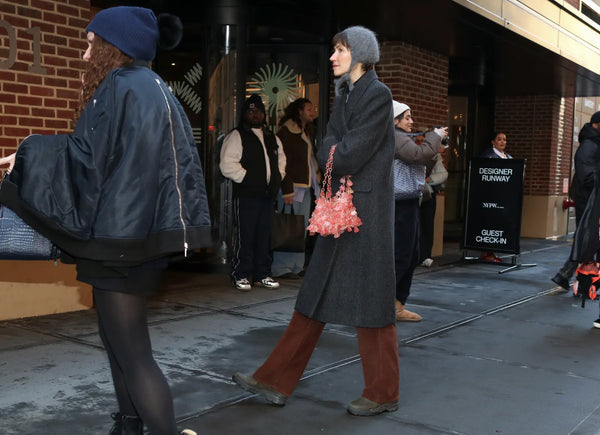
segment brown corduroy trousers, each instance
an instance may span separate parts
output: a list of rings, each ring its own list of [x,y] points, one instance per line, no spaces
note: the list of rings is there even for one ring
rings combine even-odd
[[[302,375],[314,350],[325,324],[311,319],[294,310],[292,318],[282,337],[263,365],[254,374],[254,378],[258,381],[271,387],[287,396],[291,395]],[[392,324],[381,328],[357,328],[359,351],[361,356],[365,387],[362,396],[380,404],[398,400],[399,394],[399,367],[396,325]]]

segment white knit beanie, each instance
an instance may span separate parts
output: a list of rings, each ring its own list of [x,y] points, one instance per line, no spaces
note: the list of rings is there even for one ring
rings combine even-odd
[[[410,107],[404,103],[401,103],[395,100],[393,102],[393,117],[396,118],[405,112],[405,111],[410,110]]]

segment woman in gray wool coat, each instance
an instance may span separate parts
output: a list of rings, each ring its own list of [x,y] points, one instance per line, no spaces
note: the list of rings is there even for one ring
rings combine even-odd
[[[326,135],[316,157],[324,169],[331,146],[338,144],[333,157],[332,178],[332,192],[338,191],[340,177],[352,175],[355,207],[363,223],[358,233],[345,232],[339,238],[319,236],[305,277],[299,292],[293,316],[282,338],[266,361],[252,376],[236,373],[233,378],[242,388],[261,395],[274,405],[283,405],[296,386],[310,358],[326,322],[356,326],[365,382],[362,396],[349,404],[347,410],[354,415],[371,415],[397,410],[399,393],[399,367],[394,305],[395,276],[393,256],[393,191],[392,164],[394,153],[394,136],[391,92],[378,79],[373,67],[379,59],[379,47],[374,33],[360,25],[345,29],[333,37],[334,52],[330,59],[336,78],[336,93]]]

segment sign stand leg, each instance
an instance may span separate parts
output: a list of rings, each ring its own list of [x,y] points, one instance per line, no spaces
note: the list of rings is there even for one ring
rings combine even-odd
[[[497,272],[501,274],[524,268],[534,267],[538,265],[533,263],[527,264],[517,263],[518,255],[515,254],[511,255],[511,263],[503,262],[493,262],[482,260],[477,256],[467,256],[465,251],[463,253],[463,261],[466,263],[473,263],[494,265],[501,266],[510,266]]]
[[[503,269],[497,272],[500,274],[523,268],[535,267],[537,265],[533,263],[527,264],[517,263],[517,259],[518,255],[513,255],[512,258],[512,263],[510,267]]]

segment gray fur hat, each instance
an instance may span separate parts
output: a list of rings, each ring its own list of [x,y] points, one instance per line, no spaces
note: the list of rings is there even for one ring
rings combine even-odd
[[[351,26],[339,33],[347,39],[352,58],[349,71],[338,78],[335,82],[335,89],[338,96],[341,92],[341,86],[347,82],[351,90],[352,86],[350,80],[349,74],[357,63],[372,64],[376,63],[380,60],[379,45],[374,32],[362,26]]]

